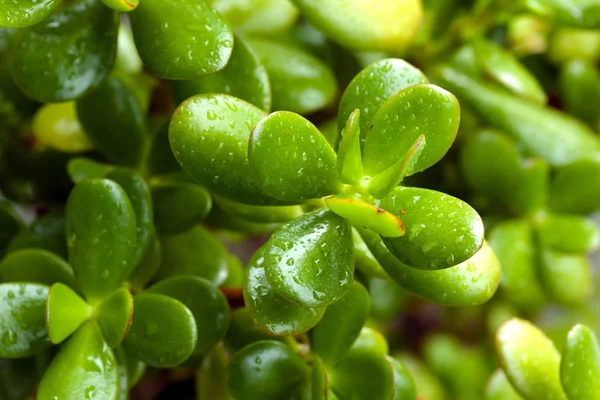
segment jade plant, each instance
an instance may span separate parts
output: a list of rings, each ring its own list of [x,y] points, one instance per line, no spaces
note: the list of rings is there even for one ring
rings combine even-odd
[[[596,214],[600,209],[600,69],[600,7],[597,0],[358,0],[9,0],[0,2],[0,400],[160,399],[237,400],[579,400],[600,399],[600,293],[596,289],[600,235]]]

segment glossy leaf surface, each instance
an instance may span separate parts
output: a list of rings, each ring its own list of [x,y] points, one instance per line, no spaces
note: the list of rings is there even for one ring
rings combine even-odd
[[[147,292],[165,295],[178,300],[188,308],[194,316],[198,329],[197,333],[198,339],[193,354],[204,354],[219,342],[224,336],[229,327],[230,315],[229,305],[224,295],[209,281],[200,277],[186,276],[177,276],[159,282],[151,287]]]
[[[282,226],[272,234],[265,246],[264,265],[267,278],[277,293],[296,304],[312,307],[318,307],[333,303],[344,295],[353,281],[354,265],[351,230],[349,223],[326,208],[306,214],[299,218]]]
[[[266,333],[260,330],[255,324],[247,307],[243,307],[232,311],[231,318],[230,328],[228,331],[224,343],[229,352],[233,353],[238,351],[250,344],[262,340],[278,340],[279,338]],[[285,336],[280,339],[284,340]]]
[[[139,3],[139,0],[102,0],[105,5],[117,11],[122,12],[129,12],[135,9]]]
[[[175,234],[184,232],[190,229],[195,225],[201,222],[208,214],[212,206],[212,200],[207,190],[194,183],[166,181],[152,186],[152,202],[154,206],[154,221],[157,231],[161,234]]]
[[[144,0],[130,15],[135,42],[141,58],[150,73],[155,76],[166,79],[193,79],[223,69],[232,53],[233,45],[233,34],[217,12],[204,3],[191,0],[179,0],[167,2],[159,0]]]
[[[416,387],[412,377],[404,365],[399,361],[389,356],[386,356],[387,361],[392,365],[394,376],[394,393],[393,400],[416,400],[417,396]]]
[[[17,2],[9,1],[4,2],[0,7],[0,26],[5,27],[21,28],[33,25],[41,21],[49,15],[52,11],[60,2],[60,0],[45,0],[41,1],[35,0],[22,0]]]
[[[66,208],[66,233],[70,263],[74,270],[81,289],[88,298],[98,297],[120,286],[135,266],[132,262],[135,253],[136,233],[135,213],[125,191],[116,182],[106,179],[90,179],[79,183],[70,194]]]
[[[78,294],[68,287],[60,283],[56,283],[49,289],[46,305],[46,324],[50,340],[55,344],[60,343],[73,333],[87,320],[91,317],[93,310]]]
[[[183,303],[164,295],[149,293],[143,293],[134,297],[135,313],[128,333],[124,342],[130,354],[151,366],[159,368],[173,367],[180,364],[192,355],[197,341],[197,326],[192,313]]]
[[[0,263],[0,282],[34,282],[49,285],[59,282],[72,287],[76,286],[72,268],[60,257],[48,251],[40,249],[23,249],[11,253],[4,257]]]
[[[134,310],[133,297],[127,288],[121,288],[103,299],[96,311],[97,321],[105,340],[110,347],[114,348],[122,342],[126,336],[129,328],[131,324]]]
[[[93,322],[88,322],[63,346],[46,371],[37,391],[37,399],[54,399],[77,400],[96,397],[100,398],[113,399],[117,396],[119,379],[117,362],[114,354],[110,348],[104,341],[97,325]]]
[[[339,190],[340,184],[337,179],[336,160],[336,154],[324,137],[313,124],[299,115],[288,111],[278,111],[261,120],[254,129],[250,137],[248,156],[252,174],[261,190],[268,195],[283,201],[297,201],[321,197],[335,193]]]
[[[392,213],[402,220],[406,229],[406,234],[400,237],[384,238],[386,245],[394,255],[406,264],[421,269],[435,270],[447,268],[465,261],[473,256],[479,249],[483,242],[484,231],[482,220],[475,210],[463,201],[443,193],[426,189],[402,187],[398,187],[379,203],[379,207]]]
[[[352,344],[351,351],[358,350],[362,350],[384,355],[387,355],[389,352],[389,346],[383,334],[374,329],[367,327],[363,327],[360,331],[360,333],[356,339]]]
[[[128,278],[128,282],[130,283],[132,288],[143,288],[154,278],[160,267],[162,260],[162,252],[161,243],[156,233],[153,233],[151,241],[142,258]]]
[[[101,178],[114,169],[114,166],[107,164],[97,162],[93,160],[82,157],[77,157],[70,160],[67,167],[68,173],[73,183],[78,183],[87,178]]]
[[[358,336],[368,316],[370,303],[369,299],[369,295],[365,288],[358,282],[354,282],[344,297],[327,307],[327,309],[322,319],[312,331],[312,342],[314,350],[326,364],[333,365],[343,357]]]
[[[7,358],[20,358],[30,356],[40,352],[51,345],[46,329],[45,314],[46,300],[49,288],[45,285],[29,283],[6,283],[0,285],[0,342],[0,357]]]
[[[305,332],[317,324],[325,312],[325,307],[312,308],[300,306],[289,301],[277,294],[267,279],[265,272],[265,253],[267,248],[263,246],[254,254],[247,267],[246,278],[244,286],[244,300],[253,321],[259,329],[273,335],[290,335]]]
[[[327,400],[328,398],[329,387],[327,372],[324,365],[322,360],[318,356],[315,357],[311,371],[311,400]]]
[[[349,398],[358,400],[379,399],[392,399],[394,392],[394,370],[384,355],[364,350],[356,350],[348,353],[336,366],[331,372],[331,385],[333,389],[342,399]]]
[[[563,387],[570,400],[585,400],[583,399],[595,400],[600,398],[600,346],[594,332],[585,325],[577,324],[569,331],[563,352],[561,362],[561,379]]]
[[[374,256],[356,229],[353,228],[353,237],[355,261],[356,270],[359,270],[368,277],[375,277],[384,280],[389,278],[383,268]]]
[[[13,60],[12,71],[16,84],[29,96],[41,102],[57,102],[70,100],[83,96],[97,87],[108,74],[114,63],[116,55],[118,28],[118,14],[96,0],[83,0],[66,5],[38,24],[26,30],[19,39]]]
[[[337,168],[339,179],[346,184],[359,184],[363,176],[363,166],[360,142],[360,110],[356,109],[349,117],[345,124],[341,137],[338,152]]]
[[[216,197],[215,202],[227,213],[241,218],[245,220],[260,223],[266,223],[287,222],[299,217],[304,213],[301,206],[257,206],[234,202],[224,198]]]

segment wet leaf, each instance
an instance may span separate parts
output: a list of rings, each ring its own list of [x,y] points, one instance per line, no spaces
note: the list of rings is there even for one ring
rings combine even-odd
[[[360,110],[356,109],[350,116],[346,122],[342,134],[341,141],[338,148],[337,170],[339,179],[344,183],[352,185],[356,184],[360,184],[363,178],[363,170],[361,149],[360,142],[360,130],[359,126],[360,120]]]
[[[375,277],[384,280],[389,279],[388,275],[373,255],[356,229],[352,229],[356,270],[359,270],[368,277]]]
[[[21,0],[17,2],[9,1],[3,2],[0,6],[0,26],[5,27],[22,28],[36,24],[46,18],[60,2],[60,0],[45,0],[41,1],[35,0]]]
[[[215,197],[215,202],[226,212],[230,214],[241,218],[248,221],[260,223],[268,223],[287,222],[292,220],[301,216],[304,212],[301,206],[258,206],[239,203],[223,198]]]
[[[122,12],[129,12],[135,9],[139,3],[139,0],[102,0],[105,5],[117,11]]]
[[[50,340],[55,344],[59,344],[78,329],[81,325],[91,317],[93,313],[93,308],[89,305],[76,293],[73,290],[61,283],[56,283],[49,289],[46,305],[46,324]]]
[[[592,330],[584,325],[578,324],[571,328],[568,334],[561,360],[561,377],[562,385],[570,400],[596,400],[600,398],[600,346],[596,337]]]
[[[285,336],[280,338],[262,331],[257,327],[247,307],[243,307],[232,311],[230,327],[224,341],[225,346],[229,353],[233,354],[250,344],[262,340],[285,340]]]
[[[349,398],[359,400],[382,399],[392,399],[394,394],[394,371],[392,366],[384,355],[360,349],[349,352],[330,372],[331,385],[336,394],[342,399]]]
[[[207,190],[200,186],[194,183],[171,181],[167,180],[152,186],[152,202],[154,206],[154,221],[157,231],[162,235],[169,235],[181,233],[189,230],[202,221],[208,214],[212,206],[212,200]]]
[[[120,344],[126,336],[131,324],[134,310],[133,297],[127,288],[121,288],[103,299],[97,308],[96,312],[98,324],[105,340],[110,347],[114,348]]]
[[[75,287],[75,281],[72,268],[60,257],[46,250],[29,248],[15,251],[4,257],[0,263],[0,282],[35,282],[50,286],[58,281],[68,286]]]

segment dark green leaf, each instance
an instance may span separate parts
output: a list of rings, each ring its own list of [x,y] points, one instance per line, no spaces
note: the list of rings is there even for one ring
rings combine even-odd
[[[153,233],[151,241],[142,258],[128,278],[132,288],[136,288],[140,289],[145,287],[147,283],[151,281],[158,271],[160,267],[162,259],[162,254],[161,243],[156,233]]]
[[[596,107],[593,106],[600,101],[600,75],[593,61],[589,61],[580,59],[577,59],[567,63],[562,67],[559,81],[561,93],[561,100],[564,104],[566,110],[573,115],[579,118],[593,127],[597,127],[600,122]]]
[[[3,2],[0,6],[0,26],[5,27],[23,28],[24,27],[36,24],[46,18],[60,2],[60,0],[44,0],[40,1],[36,0],[20,0],[17,2],[9,1]]]
[[[584,305],[591,297],[594,290],[594,282],[592,278],[592,266],[586,256],[582,254],[569,254],[563,253],[547,248],[542,248],[540,256],[540,274],[544,287],[550,298],[566,305]]]
[[[42,22],[28,29],[20,36],[13,58],[12,73],[16,83],[28,96],[43,102],[58,102],[75,99],[84,95],[95,89],[108,74],[114,63],[116,55],[118,30],[118,13],[105,7],[99,0],[83,0],[65,5]]]
[[[6,201],[0,200],[0,254],[3,254],[6,247],[8,247],[11,240],[14,236],[18,234],[22,227],[22,223],[19,217],[15,213],[10,204]]]
[[[341,141],[338,148],[337,170],[339,179],[344,183],[351,185],[360,185],[363,178],[363,169],[360,138],[361,135],[359,126],[360,122],[360,110],[356,109],[349,117],[345,124],[341,137]]]
[[[185,232],[202,221],[208,214],[212,206],[212,200],[207,190],[200,186],[194,183],[171,181],[167,180],[152,186],[152,202],[154,205],[154,221],[157,231],[162,235],[170,235]]]
[[[7,255],[0,264],[0,282],[32,282],[41,283],[49,286],[57,282],[73,287],[75,287],[75,281],[72,268],[60,257],[46,250],[29,248],[31,249],[18,250]]]
[[[600,157],[594,156],[595,157],[585,158],[564,166],[557,169],[551,184],[550,191],[550,205],[552,209],[559,212],[583,214],[588,214],[600,209]]]
[[[46,305],[46,324],[48,332],[48,336],[53,344],[59,344],[78,329],[81,325],[91,317],[93,313],[93,308],[89,305],[76,293],[73,290],[61,283],[56,283],[49,289]]]
[[[596,337],[591,329],[584,325],[578,324],[569,331],[563,352],[561,362],[561,377],[562,385],[570,400],[595,400],[600,399],[600,346]]]
[[[68,173],[72,182],[76,184],[85,179],[92,178],[99,178],[103,177],[114,169],[114,166],[102,163],[82,157],[75,157],[68,162]]]
[[[233,354],[250,344],[262,340],[277,340],[279,339],[258,329],[249,312],[247,307],[243,307],[232,311],[230,327],[228,331],[224,343],[229,352]],[[284,340],[285,336],[280,338]]]
[[[228,373],[227,366],[229,361],[229,357],[223,346],[216,346],[202,358],[202,362],[196,373],[196,386],[197,400],[231,400],[228,385]]]
[[[133,298],[131,294],[127,288],[121,288],[103,299],[96,310],[97,321],[106,342],[113,349],[122,342],[126,336],[131,324],[134,309]]]
[[[13,238],[8,249],[8,253],[23,249],[32,248],[43,249],[56,254],[64,258],[67,258],[67,249],[65,237],[65,223],[63,215],[54,212],[50,212],[32,223],[27,229],[23,230]]]

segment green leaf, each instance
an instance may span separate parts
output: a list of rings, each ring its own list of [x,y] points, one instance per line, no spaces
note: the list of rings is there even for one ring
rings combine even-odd
[[[373,399],[392,399],[394,394],[394,371],[392,366],[384,355],[364,350],[355,350],[350,352],[336,365],[335,369],[330,371],[330,377],[331,385],[336,394],[342,399],[370,400]]]
[[[589,60],[575,59],[562,66],[559,81],[559,86],[561,94],[561,100],[568,112],[582,120],[593,127],[597,127],[600,122],[596,107],[593,106],[600,101],[600,75],[593,61]]]
[[[369,278],[368,284],[371,301],[371,310],[370,314],[375,320],[384,321],[388,321],[392,319],[403,311],[409,297],[408,293],[394,281],[390,278]]]
[[[192,312],[181,302],[165,295],[150,293],[142,293],[134,297],[135,311],[132,322],[124,343],[131,355],[156,368],[165,368],[177,366],[189,358],[193,353],[197,340],[197,327]]]
[[[395,357],[408,369],[416,384],[419,396],[425,398],[420,400],[446,400],[448,396],[444,387],[437,376],[430,371],[419,359],[407,353],[402,353]]]
[[[129,381],[127,373],[127,360],[126,355],[122,347],[117,347],[114,352],[117,363],[118,373],[118,394],[116,400],[128,400],[129,392]]]
[[[595,156],[588,158],[584,158],[567,165],[557,168],[551,183],[550,192],[550,207],[555,211],[567,213],[586,214],[592,213],[600,208],[600,156]]]
[[[136,234],[135,253],[132,262],[134,266],[139,263],[151,242],[154,230],[153,221],[153,199],[151,198],[150,189],[147,183],[142,177],[132,170],[123,168],[118,168],[107,174],[106,178],[115,182],[125,191],[134,211],[136,223]]]
[[[150,176],[157,176],[169,174],[178,174],[183,172],[180,165],[173,154],[169,140],[169,132],[170,118],[167,117],[153,133],[153,135],[145,165]]]
[[[537,224],[536,229],[539,238],[542,243],[556,250],[569,253],[586,253],[594,250],[600,243],[600,232],[596,223],[580,216],[564,214],[549,214]]]
[[[195,96],[183,102],[173,115],[169,130],[169,136],[171,147],[176,158],[186,172],[194,179],[212,192],[232,200],[250,204],[277,204],[278,202],[262,193],[251,176],[248,161],[248,142],[251,131],[266,114],[257,107],[231,96],[210,94]]]
[[[154,205],[154,221],[157,231],[162,235],[170,235],[184,232],[192,228],[203,220],[208,214],[212,206],[212,200],[207,190],[200,186],[194,183],[172,181],[166,180],[152,186],[152,202]]]
[[[364,51],[401,52],[411,41],[417,33],[423,13],[421,2],[412,0],[379,2],[375,8],[370,2],[355,2],[347,3],[342,0],[334,0],[324,3],[317,0],[295,0],[295,4],[299,7],[303,15],[313,24],[336,42],[355,51]]]
[[[48,294],[49,286],[31,283],[6,283],[0,285],[0,358],[20,358],[30,356],[38,353],[51,345],[46,329],[45,316],[46,299]]]
[[[560,368],[562,385],[570,400],[595,400],[600,399],[600,346],[596,337],[590,328],[584,325],[578,324],[570,329],[563,351]]]
[[[107,8],[98,0],[83,0],[65,5],[40,23],[24,31],[19,38],[13,55],[12,74],[18,86],[29,96],[41,102],[58,102],[70,100],[80,97],[94,90],[107,76],[114,63],[116,55],[119,18],[117,13]]]
[[[216,346],[203,357],[201,365],[196,371],[195,379],[196,385],[197,400],[231,400],[228,385],[228,373],[227,366],[229,361],[229,357],[223,346]]]
[[[501,271],[500,263],[491,248],[486,242],[476,254],[466,261],[453,267],[442,270],[427,271],[415,269],[404,264],[393,255],[384,244],[382,239],[376,234],[365,229],[356,228],[373,254],[391,278],[398,284],[408,291],[420,297],[434,302],[444,306],[467,306],[485,303],[494,295],[500,281]]]
[[[269,111],[271,107],[271,91],[267,71],[258,58],[244,41],[236,35],[230,59],[224,69],[204,77],[191,81],[173,81],[172,85],[175,101],[181,102],[192,96],[203,93],[221,93],[231,95],[246,101],[265,111]]]
[[[165,295],[178,300],[188,308],[194,316],[198,330],[197,334],[198,338],[193,354],[205,354],[224,337],[229,327],[230,314],[229,303],[223,294],[209,281],[200,277],[188,276],[176,276],[159,282],[151,287],[147,292]]]
[[[36,24],[46,18],[60,2],[60,0],[45,0],[41,1],[35,0],[21,0],[17,2],[9,1],[3,2],[0,6],[0,26],[3,27],[22,28]]]
[[[251,171],[260,189],[268,195],[280,200],[289,201],[297,201],[321,197],[338,192],[341,188],[336,172],[336,154],[324,137],[314,125],[300,115],[286,111],[277,111],[262,119],[255,127],[250,137],[248,154]]]
[[[231,318],[230,328],[227,333],[224,343],[229,353],[234,353],[240,350],[250,344],[262,340],[285,340],[285,337],[278,338],[264,332],[259,329],[253,320],[247,306],[233,310]]]
[[[135,254],[136,232],[135,214],[125,191],[116,182],[106,179],[89,179],[77,184],[70,195],[66,207],[66,233],[70,264],[73,268],[80,287],[87,298],[96,298],[119,287],[135,266],[132,262]]]
[[[525,160],[522,165],[522,174],[519,183],[514,189],[513,207],[517,213],[524,215],[532,214],[546,208],[548,201],[550,174],[551,173],[549,164],[545,160],[538,158],[531,158]]]
[[[387,360],[392,366],[394,374],[394,393],[393,400],[417,400],[417,393],[415,383],[413,379],[408,371],[401,362],[389,356],[385,356]]]
[[[41,357],[38,356],[34,357],[11,359],[3,359],[0,363],[0,397],[4,400],[21,400],[33,395],[34,390],[40,379],[40,369],[45,368],[47,363],[39,361],[47,355],[43,352]]]
[[[20,231],[17,235],[13,237],[7,250],[8,253],[24,249],[34,248],[46,250],[64,258],[67,258],[67,249],[64,231],[64,215],[54,212],[49,212],[35,221],[26,229]]]
[[[234,355],[229,365],[229,388],[233,397],[246,400],[279,400],[286,397],[292,391],[305,379],[309,376],[310,371],[308,366],[302,358],[290,348],[284,344],[274,341],[258,341],[246,347]]]
[[[409,167],[406,173],[408,175],[424,170],[439,161],[446,153],[454,141],[458,130],[460,111],[458,102],[452,94],[437,86],[428,84],[419,84],[408,87],[392,97],[382,105],[372,119],[367,132],[364,148],[364,167],[366,175],[373,176],[387,169],[408,153],[419,137],[424,133],[427,143],[415,163]]]
[[[545,104],[547,101],[547,97],[541,85],[527,68],[519,62],[518,58],[514,54],[489,40],[479,39],[472,43],[475,55],[478,63],[486,73],[499,83],[517,95],[521,97],[540,104]]]
[[[76,293],[73,290],[61,283],[55,283],[49,290],[46,305],[46,324],[50,340],[55,344],[59,344],[78,329],[81,325],[91,317],[93,313],[93,308],[89,305]]]
[[[400,237],[384,238],[384,242],[391,252],[402,262],[415,268],[430,270],[444,269],[459,264],[471,258],[482,246],[484,234],[484,228],[481,218],[474,209],[461,200],[437,191],[419,188],[397,187],[393,192],[379,202],[379,207],[392,213],[402,220],[406,229],[406,234]]]
[[[277,294],[267,279],[264,266],[267,247],[264,246],[258,249],[248,264],[243,292],[245,303],[255,325],[262,331],[274,335],[290,335],[302,333],[314,327],[319,321],[325,312],[325,307],[312,308],[300,306],[289,301]]]
[[[134,94],[122,81],[114,77],[110,77],[95,91],[77,101],[77,113],[82,126],[96,149],[110,161],[117,164],[133,167],[137,167],[140,163],[147,145],[148,136],[145,125],[143,111]]]
[[[136,46],[147,70],[154,76],[165,79],[193,79],[223,69],[226,65],[232,53],[234,37],[229,28],[217,12],[204,3],[193,0],[178,0],[166,2],[159,0],[144,0],[134,11],[129,14],[131,21]]]
[[[367,327],[363,327],[360,331],[360,333],[356,339],[352,344],[351,351],[358,350],[362,350],[376,353],[386,355],[389,353],[389,346],[384,336],[379,332],[371,328]]]
[[[533,103],[527,100],[516,97],[490,84],[480,82],[458,71],[448,67],[443,67],[438,72],[444,86],[451,90],[464,102],[475,110],[485,123],[502,130],[509,134],[525,147],[526,152],[544,159],[554,166],[564,165],[591,154],[600,149],[600,143],[592,131],[579,121],[569,115],[552,108]]]
[[[293,303],[310,307],[319,307],[333,303],[344,295],[353,282],[354,265],[351,229],[348,222],[327,209],[320,209],[306,214],[282,226],[274,232],[265,245],[264,266],[267,278],[277,293]]]
[[[566,400],[567,398],[563,392],[559,376],[560,360],[560,354],[549,339],[536,327],[529,322],[517,318],[513,318],[502,325],[496,333],[495,337],[496,351],[501,365],[509,380],[518,393],[526,399]]]
[[[228,252],[224,246],[212,233],[202,226],[197,226],[181,234],[161,237],[162,257],[161,266],[158,273],[158,279],[179,275],[192,275],[204,278],[219,286],[226,280],[227,274]]]
[[[373,255],[356,229],[352,229],[354,247],[355,265],[356,269],[360,271],[368,277],[376,277],[384,280],[389,278],[384,269]]]
[[[316,325],[312,332],[312,341],[313,349],[327,365],[335,365],[344,355],[348,351],[359,334],[368,317],[370,303],[368,291],[358,282],[354,282],[344,297],[329,306],[320,322]]]
[[[88,322],[63,346],[46,371],[37,391],[37,398],[41,400],[59,399],[63,400],[77,400],[91,398],[115,399],[119,389],[119,381],[117,361],[113,352],[103,339],[99,329],[94,322]]]
[[[75,157],[70,160],[67,167],[68,173],[72,182],[76,184],[85,179],[92,178],[99,178],[103,177],[115,168],[113,165],[106,164],[82,157]]]
[[[76,285],[72,268],[60,257],[46,250],[30,248],[16,251],[11,253],[4,257],[0,263],[0,282],[32,282],[41,283],[45,285],[51,285],[57,282],[73,287]]]
[[[33,134],[40,144],[63,152],[72,153],[78,153],[93,150],[93,145],[83,130],[79,122],[74,101],[58,103],[49,103],[42,106],[35,114],[32,127]]]
[[[485,400],[524,400],[514,389],[508,380],[502,369],[498,369],[491,377],[487,384],[486,391]]]
[[[98,324],[105,340],[110,347],[114,348],[120,344],[126,336],[131,324],[134,309],[133,298],[131,294],[127,288],[121,288],[103,299],[97,308],[96,312]]]
[[[342,132],[342,137],[338,149],[337,170],[339,179],[344,183],[352,185],[360,184],[363,178],[363,170],[360,140],[361,135],[359,126],[360,122],[360,110],[356,109],[349,117]]]
[[[307,114],[324,108],[334,103],[338,88],[335,77],[330,69],[320,60],[314,56],[299,49],[282,43],[261,39],[248,40],[248,45],[256,54],[267,71],[271,88],[273,110],[285,110],[301,114]]]
[[[139,0],[101,0],[105,5],[117,11],[122,12],[129,12],[135,9],[139,3]]]
[[[232,201],[221,197],[215,197],[215,202],[227,213],[238,217],[248,221],[260,223],[268,223],[287,222],[292,220],[301,216],[304,212],[301,206],[259,206],[249,205]]]
[[[594,282],[592,278],[592,266],[586,256],[582,254],[569,254],[563,253],[546,248],[542,248],[540,258],[540,269],[539,273],[545,289],[549,297],[565,305],[582,305],[589,301],[594,292]]]
[[[128,278],[128,281],[132,288],[141,289],[145,287],[154,277],[157,273],[160,267],[162,259],[162,252],[161,243],[156,233],[153,233],[151,241],[142,258]]]
[[[380,172],[371,178],[366,185],[370,193],[376,198],[383,198],[395,189],[402,181],[407,174],[413,169],[426,146],[425,135],[420,135],[403,157],[386,169]]]
[[[322,360],[317,356],[314,359],[311,371],[311,400],[327,400],[328,398],[329,386],[327,372],[324,365]]]
[[[127,375],[128,379],[128,387],[131,388],[137,385],[137,384],[141,379],[146,371],[147,365],[143,362],[130,354],[127,348],[123,346],[119,346],[116,351],[118,352],[122,351],[126,362]]]

